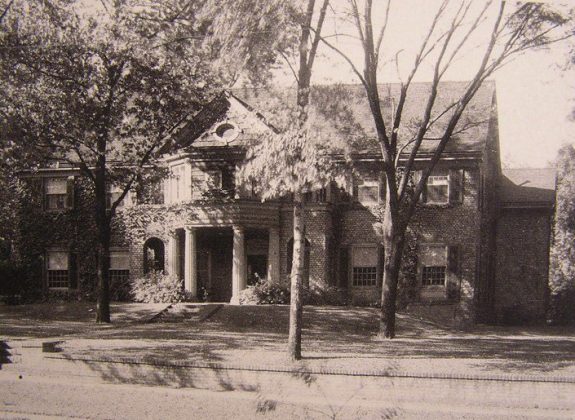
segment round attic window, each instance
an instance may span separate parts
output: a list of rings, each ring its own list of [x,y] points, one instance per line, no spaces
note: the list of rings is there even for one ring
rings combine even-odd
[[[215,132],[215,136],[219,139],[227,143],[233,141],[239,134],[239,129],[233,124],[229,122],[223,122],[216,127]]]

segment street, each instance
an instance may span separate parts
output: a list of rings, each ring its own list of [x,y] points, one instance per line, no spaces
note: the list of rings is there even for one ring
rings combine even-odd
[[[21,380],[15,371],[0,371],[1,404],[0,418],[49,418],[146,419],[165,418],[176,419],[229,418],[246,419],[261,416],[272,418],[504,418],[573,418],[575,411],[575,388],[574,384],[408,379],[385,379],[369,378],[360,386],[349,380],[349,393],[340,393],[334,398],[328,392],[330,377],[325,383],[308,386],[302,383],[301,392],[282,393],[282,387],[255,391],[219,391],[124,384],[108,384],[89,378],[61,378],[50,376],[23,375]],[[440,398],[434,403],[432,394],[445,395],[446,391],[454,396],[450,399]],[[339,378],[338,384],[347,383]],[[372,392],[379,387],[380,393]]]

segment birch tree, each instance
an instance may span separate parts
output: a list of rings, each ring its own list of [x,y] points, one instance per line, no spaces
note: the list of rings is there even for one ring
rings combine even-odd
[[[169,7],[159,8],[157,3],[134,2],[130,0],[103,2],[13,0],[4,7],[0,29],[0,87],[3,93],[0,105],[0,114],[5,121],[10,121],[18,133],[7,146],[13,155],[27,155],[30,161],[48,156],[71,163],[93,185],[95,205],[93,213],[97,228],[97,266],[98,288],[96,322],[110,322],[109,295],[109,257],[112,221],[121,202],[137,184],[147,165],[152,163],[157,147],[207,100],[208,86],[215,86],[215,81],[208,69],[199,42],[179,42],[181,32],[202,38],[202,25],[181,26]],[[107,194],[113,184],[120,189],[120,193],[107,209]],[[173,17],[175,24],[167,28],[160,24],[166,20],[166,15]]]
[[[562,29],[567,20],[562,14],[543,3],[519,3],[510,7],[504,2],[494,1],[478,2],[443,0],[438,6],[412,59],[412,64],[407,72],[400,72],[400,91],[394,113],[389,115],[384,112],[378,88],[379,76],[385,67],[391,65],[400,68],[403,53],[386,46],[403,35],[387,30],[394,18],[392,1],[381,2],[349,0],[345,11],[339,13],[340,18],[349,19],[362,52],[363,64],[355,64],[351,51],[340,48],[331,37],[322,37],[322,41],[347,62],[365,90],[376,133],[376,141],[381,154],[381,168],[386,178],[386,196],[383,220],[383,244],[385,252],[379,336],[392,339],[395,335],[395,318],[398,281],[404,247],[406,230],[415,211],[418,200],[426,186],[427,180],[445,149],[459,130],[464,112],[484,82],[514,57],[530,49],[543,47],[566,37]],[[436,99],[447,72],[461,59],[469,60],[474,69],[464,90],[446,106],[438,107]],[[424,67],[431,68],[431,80],[429,94],[423,99],[424,105],[415,127],[408,127],[403,118],[406,101],[411,93],[412,82]],[[416,169],[416,159],[426,139],[434,139],[436,144],[412,190],[409,186]],[[466,55],[472,48],[478,59],[472,60]],[[377,13],[380,19],[374,20],[375,6],[383,7]],[[488,29],[488,36],[482,39],[478,33]]]

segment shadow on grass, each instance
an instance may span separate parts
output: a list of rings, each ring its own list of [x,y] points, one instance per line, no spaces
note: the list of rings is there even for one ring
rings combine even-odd
[[[21,308],[13,313],[0,308],[3,335],[16,337],[31,336],[39,338],[73,335],[73,340],[89,340],[71,350],[74,354],[99,356],[114,355],[151,362],[159,360],[191,362],[209,362],[232,361],[255,364],[278,363],[285,350],[289,320],[289,307],[284,305],[254,306],[225,306],[205,322],[156,323],[148,324],[142,321],[153,313],[150,307],[134,305],[121,305],[115,309],[118,321],[110,325],[97,325],[91,320],[75,320],[73,313],[85,314],[90,307],[85,304],[74,304],[70,314],[56,306],[55,313],[42,321],[41,317],[52,305],[36,308]],[[575,337],[570,330],[531,328],[477,327],[473,333],[460,332],[422,321],[405,314],[398,314],[397,339],[379,341],[375,339],[378,327],[378,310],[371,308],[330,307],[306,306],[304,310],[304,324],[302,346],[307,360],[313,361],[349,359],[353,365],[354,360],[366,359],[362,364],[369,367],[372,360],[409,359],[465,359],[473,363],[484,363],[483,370],[518,373],[525,372],[554,372],[575,364]]]

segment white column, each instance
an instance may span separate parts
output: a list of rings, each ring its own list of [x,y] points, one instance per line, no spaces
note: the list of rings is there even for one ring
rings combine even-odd
[[[232,281],[232,297],[230,303],[235,304],[239,304],[239,292],[245,288],[247,284],[247,266],[246,261],[245,238],[245,232],[243,227],[239,226],[233,226],[233,258]]]
[[[278,283],[280,282],[280,271],[279,267],[280,259],[280,241],[279,228],[275,227],[271,227],[269,230],[268,257],[267,276],[268,281]]]
[[[193,297],[197,296],[197,260],[196,237],[196,229],[192,227],[185,227],[185,269],[184,278],[185,290],[191,293]]]
[[[169,274],[173,276],[178,277],[179,273],[178,272],[177,249],[178,243],[177,239],[177,235],[175,231],[170,233],[168,245],[168,259],[167,270]]]

